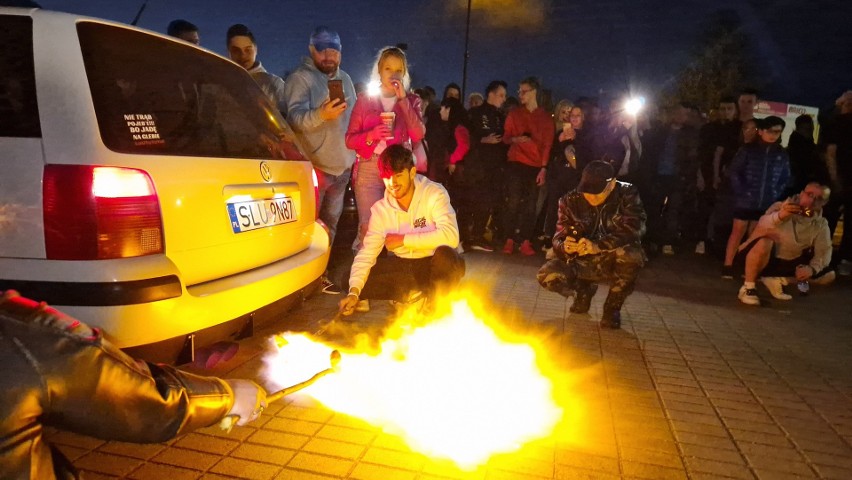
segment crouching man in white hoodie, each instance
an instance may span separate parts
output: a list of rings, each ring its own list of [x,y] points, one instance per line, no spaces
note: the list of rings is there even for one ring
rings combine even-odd
[[[417,174],[412,152],[400,145],[392,145],[382,152],[378,160],[379,173],[386,187],[385,196],[371,207],[371,216],[362,247],[356,255],[350,273],[348,294],[338,305],[343,315],[369,310],[367,299],[380,299],[407,302],[420,298],[433,299],[436,292],[449,290],[459,282],[465,271],[465,263],[456,250],[459,244],[459,231],[455,212],[450,203],[450,197],[443,186]],[[380,255],[384,246],[392,255]]]

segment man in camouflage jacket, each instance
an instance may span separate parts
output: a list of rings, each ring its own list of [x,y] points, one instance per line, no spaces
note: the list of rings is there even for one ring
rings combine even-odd
[[[537,279],[543,287],[567,297],[576,295],[571,311],[577,313],[586,313],[597,288],[596,282],[611,281],[609,293],[604,304],[601,326],[605,328],[620,328],[620,310],[626,298],[633,290],[638,271],[645,263],[640,241],[645,231],[646,215],[635,185],[617,181],[613,167],[604,161],[593,161],[584,170],[579,186],[560,199],[558,221],[552,248],[557,257],[547,262],[538,272]]]

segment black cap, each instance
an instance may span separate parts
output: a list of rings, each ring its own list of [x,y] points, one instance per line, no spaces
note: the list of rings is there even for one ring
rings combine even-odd
[[[607,185],[615,176],[614,167],[609,163],[601,160],[591,161],[584,169],[577,190],[582,193],[599,194],[605,189]]]

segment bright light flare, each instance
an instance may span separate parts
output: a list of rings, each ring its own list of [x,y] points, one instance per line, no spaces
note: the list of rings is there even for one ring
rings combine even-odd
[[[377,96],[380,94],[381,90],[381,83],[378,81],[370,81],[367,85],[367,94],[370,96]]]
[[[354,351],[343,351],[338,373],[324,378],[304,391],[333,410],[363,419],[403,438],[412,449],[436,458],[449,459],[464,469],[472,469],[486,462],[493,454],[515,452],[526,443],[550,435],[563,416],[563,409],[556,403],[553,382],[543,372],[542,359],[535,342],[511,337],[494,322],[488,322],[476,314],[466,301],[455,301],[444,315],[426,322],[411,315],[404,317],[391,327],[375,352],[362,347]],[[268,379],[279,388],[297,383],[328,367],[331,348],[301,335],[287,334],[278,338],[278,347],[266,358]]]
[[[645,103],[645,99],[642,97],[636,97],[630,99],[625,102],[624,107],[625,112],[631,115],[635,116],[640,112],[643,107]]]

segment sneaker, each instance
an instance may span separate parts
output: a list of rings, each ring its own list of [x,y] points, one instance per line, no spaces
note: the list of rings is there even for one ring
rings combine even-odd
[[[701,241],[697,243],[695,250],[695,254],[702,255],[706,254],[706,249],[705,242]]]
[[[844,259],[840,261],[836,268],[837,274],[843,276],[848,276],[852,275],[852,262]]]
[[[343,292],[339,287],[329,280],[327,277],[323,276],[321,280],[321,289],[322,293],[334,295],[338,295]]]
[[[494,249],[491,245],[484,241],[479,241],[477,242],[472,242],[469,246],[470,249],[473,250],[485,252],[490,253],[494,251]]]
[[[620,310],[612,310],[604,309],[600,323],[600,328],[611,329],[620,329],[621,321]]]
[[[369,300],[365,299],[363,299],[358,301],[356,305],[355,310],[357,312],[366,313],[364,312],[369,312],[370,310]]]
[[[738,296],[739,300],[743,303],[749,305],[760,306],[760,300],[757,294],[757,290],[753,288],[746,288],[744,285],[739,288]]]
[[[732,265],[723,265],[721,271],[721,278],[726,279],[733,279],[734,277],[734,269]]]
[[[507,239],[505,245],[504,243],[503,252],[505,254],[512,254],[514,251],[514,241],[511,239]]]
[[[781,300],[791,300],[792,296],[788,294],[784,293],[783,286],[786,282],[785,282],[779,277],[761,277],[761,281],[766,287],[774,298]]]
[[[519,249],[519,251],[522,255],[527,256],[532,256],[536,254],[536,252],[531,243],[529,240],[524,240],[526,241],[523,241]]]
[[[663,245],[662,249],[662,253],[665,255],[674,255],[674,251],[672,246],[670,245]]]

